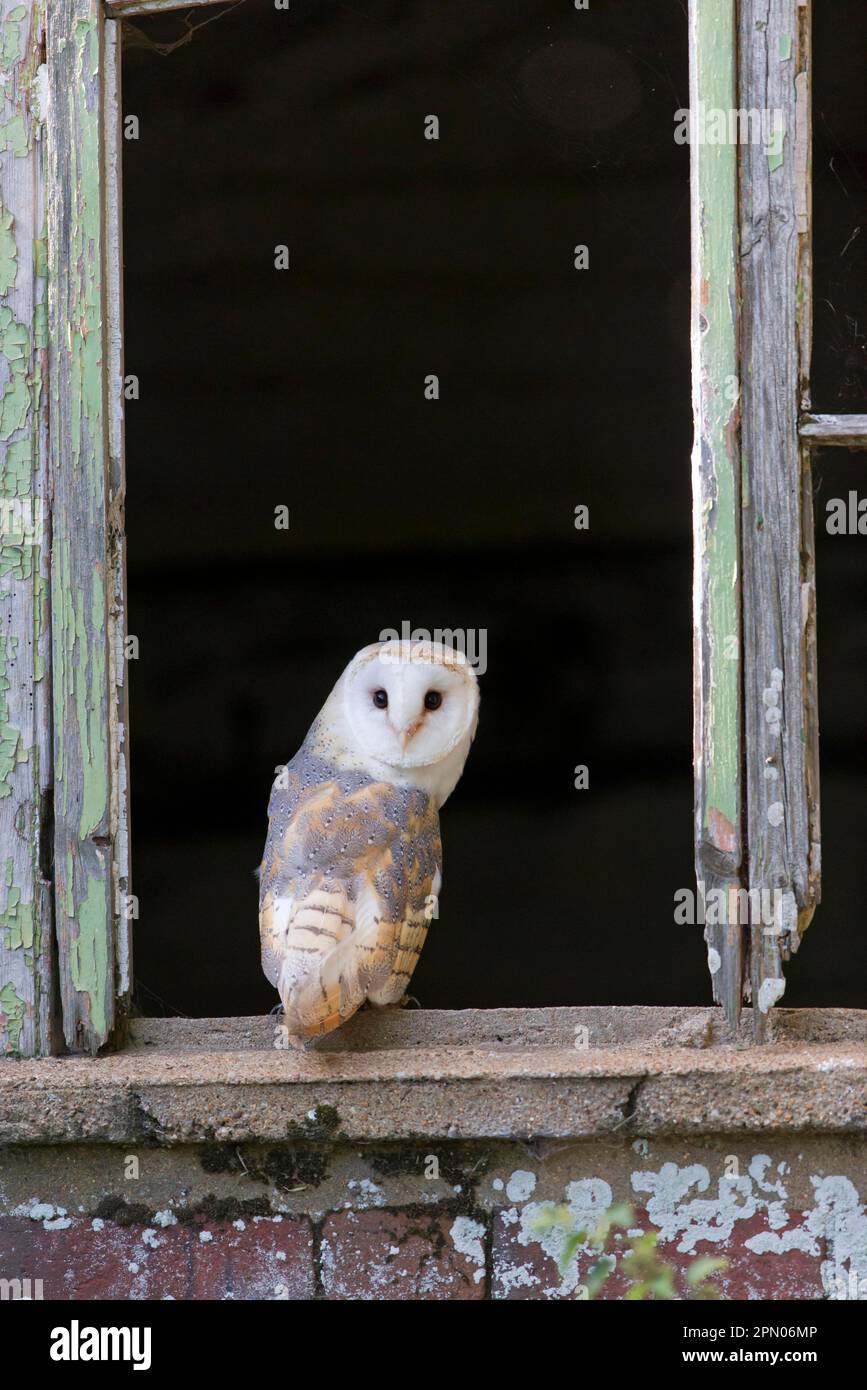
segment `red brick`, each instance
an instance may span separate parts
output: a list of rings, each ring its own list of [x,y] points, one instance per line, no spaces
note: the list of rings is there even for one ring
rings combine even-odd
[[[95,1232],[90,1218],[75,1218],[66,1229],[51,1231],[27,1218],[0,1217],[0,1277],[42,1279],[44,1299],[73,1300],[116,1299],[128,1300],[193,1299],[214,1300],[237,1299],[311,1298],[314,1291],[311,1230],[307,1219],[249,1221],[243,1233],[227,1222],[210,1222],[205,1228],[213,1239],[201,1242],[198,1227],[184,1224],[154,1229],[155,1246],[143,1243],[144,1226],[119,1226],[109,1221]]]
[[[345,1211],[327,1218],[323,1225],[321,1252],[321,1274],[326,1297],[332,1300],[359,1299],[385,1301],[471,1300],[485,1297],[485,1281],[478,1262],[456,1250],[450,1233],[456,1219],[452,1216],[416,1216],[376,1209],[361,1212]]]
[[[780,1236],[803,1225],[800,1213],[793,1213],[784,1231],[772,1231],[764,1212],[736,1221],[729,1239],[716,1242],[701,1239],[688,1253],[677,1249],[678,1240],[659,1243],[660,1260],[676,1269],[675,1285],[679,1298],[686,1298],[690,1292],[683,1276],[697,1257],[706,1256],[728,1260],[728,1268],[711,1276],[726,1300],[769,1300],[818,1299],[824,1296],[820,1268],[824,1253],[820,1245],[817,1255],[798,1250],[757,1253],[746,1246],[747,1240],[765,1233]],[[520,1243],[521,1224],[510,1221],[508,1213],[498,1212],[493,1223],[493,1298],[509,1300],[544,1299],[576,1296],[574,1291],[561,1292],[561,1280],[555,1260],[546,1254],[538,1242]],[[622,1300],[631,1284],[620,1263],[595,1297],[604,1300]],[[586,1277],[595,1257],[581,1252],[577,1259],[578,1285]],[[635,1228],[653,1229],[646,1211],[635,1211]],[[609,1251],[629,1247],[626,1239],[609,1243]]]
[[[214,1237],[211,1242],[202,1242],[196,1232],[194,1299],[217,1299],[230,1297],[236,1300],[275,1299],[299,1300],[312,1298],[314,1293],[313,1251],[311,1231],[308,1220],[284,1217],[279,1220],[264,1218],[247,1220],[243,1232],[219,1222],[210,1222],[204,1229]]]

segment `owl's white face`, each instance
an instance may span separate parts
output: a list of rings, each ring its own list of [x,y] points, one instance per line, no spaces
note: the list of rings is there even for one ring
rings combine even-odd
[[[458,778],[475,731],[479,703],[476,675],[462,654],[434,643],[417,644],[390,642],[360,652],[347,669],[341,681],[344,713],[355,741],[366,757],[406,775],[406,780],[425,787],[431,780],[423,775],[411,776],[413,770],[442,768],[449,787],[441,787],[446,796]]]

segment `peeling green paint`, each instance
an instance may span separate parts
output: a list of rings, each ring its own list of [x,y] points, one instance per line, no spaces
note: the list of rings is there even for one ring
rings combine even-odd
[[[0,805],[2,812],[4,859],[0,876],[0,1050],[47,1052],[51,1046],[43,1028],[52,1008],[46,1001],[47,975],[42,953],[39,881],[41,763],[48,734],[46,709],[34,703],[34,680],[44,676],[47,653],[47,580],[40,574],[41,504],[36,482],[43,462],[42,404],[47,271],[45,240],[36,238],[32,215],[41,204],[46,158],[46,143],[34,140],[40,67],[44,60],[45,0],[10,7],[0,27],[0,150],[5,151],[0,223],[0,354],[4,360],[0,405],[0,572],[6,621],[0,637]]]
[[[767,156],[769,168],[772,172],[783,165],[784,155],[785,129],[782,123],[772,131],[772,137],[767,146]]]
[[[0,123],[0,152],[11,151],[14,157],[20,158],[26,156],[30,147],[28,135],[23,116],[19,114],[12,117],[7,121]]]
[[[27,9],[25,5],[19,5],[10,11],[3,23],[0,44],[0,64],[5,72],[16,63],[22,55],[21,43],[22,39],[22,24],[27,14]]]
[[[60,15],[49,67],[52,120],[47,129],[50,175],[61,184],[49,209],[49,253],[53,284],[52,331],[65,334],[61,368],[51,375],[52,417],[61,422],[51,439],[54,491],[51,581],[51,638],[55,736],[55,850],[58,958],[65,1033],[70,1043],[95,1050],[104,1042],[114,1017],[111,930],[112,853],[101,841],[110,834],[110,729],[107,595],[103,244],[101,167],[102,119],[99,76],[101,7],[92,0],[59,0]]]
[[[0,310],[0,352],[7,360],[9,375],[0,400],[0,440],[7,440],[26,423],[31,404],[31,399],[28,381],[28,369],[30,357],[30,336],[26,326],[17,321],[9,305],[1,305]]]
[[[72,260],[83,272],[83,291],[80,305],[81,317],[72,320],[73,337],[70,361],[73,415],[73,447],[78,461],[82,432],[82,417],[88,421],[94,440],[101,438],[103,401],[102,358],[102,301],[101,260],[92,254],[92,248],[101,246],[101,173],[99,165],[100,135],[100,113],[96,97],[89,108],[84,87],[79,107],[80,127],[80,145],[73,155],[75,162],[71,175],[76,192],[78,217],[73,225]],[[93,75],[98,71],[99,42],[95,24],[79,20],[75,32],[77,70],[84,74],[89,64]]]
[[[6,950],[22,949],[30,950],[33,946],[35,937],[35,924],[33,904],[21,902],[21,889],[13,883],[14,861],[8,857],[5,870],[6,906],[0,917],[0,926],[6,929]]]
[[[14,284],[17,273],[17,250],[13,228],[14,221],[12,213],[0,203],[0,295],[6,296]]]
[[[108,982],[108,941],[106,927],[108,919],[108,887],[105,879],[93,877],[89,881],[86,895],[79,904],[77,915],[77,934],[71,942],[70,962],[72,978],[75,988],[88,996],[90,1007],[90,1021],[95,1034],[104,1037],[106,1030],[106,998]]]
[[[20,1051],[22,1033],[27,1007],[26,1002],[17,992],[14,985],[10,982],[0,988],[0,1032],[6,1031],[9,1041],[8,1050],[14,1052]]]
[[[791,60],[792,50],[792,36],[789,34],[781,34],[779,37],[779,52],[780,60],[784,62]]]
[[[0,801],[12,796],[11,777],[17,765],[28,760],[29,750],[23,745],[19,729],[9,722],[9,708],[8,693],[10,689],[10,681],[7,674],[7,656],[14,662],[17,646],[17,638],[0,636]]]
[[[13,498],[21,501],[21,530],[7,534],[1,532],[6,510],[0,513],[0,577],[11,577],[17,580],[30,580],[38,568],[37,560],[39,544],[41,540],[41,528],[37,529],[41,503],[31,497],[32,467],[32,443],[29,436],[25,436],[6,446],[5,458],[0,461],[0,504],[4,509]],[[30,534],[25,534],[23,523],[32,523]]]

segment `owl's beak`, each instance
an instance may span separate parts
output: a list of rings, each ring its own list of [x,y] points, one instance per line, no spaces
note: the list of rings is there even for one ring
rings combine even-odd
[[[406,749],[418,730],[422,721],[418,719],[404,729],[401,735],[401,744],[404,752]]]

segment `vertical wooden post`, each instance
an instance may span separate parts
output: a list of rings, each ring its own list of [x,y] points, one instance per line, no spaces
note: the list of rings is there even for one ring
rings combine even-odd
[[[125,645],[127,601],[125,515],[124,397],[122,195],[121,161],[122,141],[122,32],[120,23],[109,19],[104,22],[104,57],[105,203],[108,447],[108,632],[110,704],[109,731],[113,762],[111,818],[114,836],[113,877],[116,960],[116,995],[119,1007],[126,1013],[132,989],[132,943],[130,893],[128,688]]]
[[[116,537],[123,513],[116,422],[109,431],[110,403],[118,385],[119,348],[110,331],[109,265],[113,251],[106,232],[113,195],[107,182],[106,111],[106,32],[101,0],[50,0],[47,33],[49,89],[48,154],[48,234],[50,374],[50,441],[54,496],[51,581],[55,768],[55,903],[59,977],[65,1036],[70,1048],[94,1051],[117,1035],[123,1016],[116,975],[122,910],[117,894],[123,880],[125,776],[120,754],[118,681],[122,670],[121,565]]]
[[[692,352],[694,435],[692,466],[693,493],[695,860],[699,888],[734,905],[725,922],[705,927],[714,996],[732,1028],[737,1026],[742,999],[743,934],[736,915],[742,866],[740,504],[738,321],[737,148],[730,140],[708,141],[702,115],[714,110],[731,111],[736,104],[736,0],[690,0],[690,117],[692,260]]]
[[[48,554],[50,540],[46,379],[47,373],[44,165],[45,74],[44,61],[45,0],[0,0],[0,102],[2,106],[0,165],[0,352],[4,360],[4,382],[0,396],[0,844],[0,1052],[35,1056],[51,1050],[56,1021],[53,993],[54,960],[51,892],[52,778]]]
[[[751,929],[751,989],[757,1038],[766,1037],[768,1012],[784,991],[783,964],[797,948],[818,900],[820,872],[814,546],[809,449],[799,444],[798,409],[808,408],[810,329],[810,168],[809,59],[810,13],[806,0],[740,0],[739,107],[762,121],[762,137],[740,144],[742,319],[742,367],[744,698],[746,742],[748,881],[752,895],[771,908]]]

